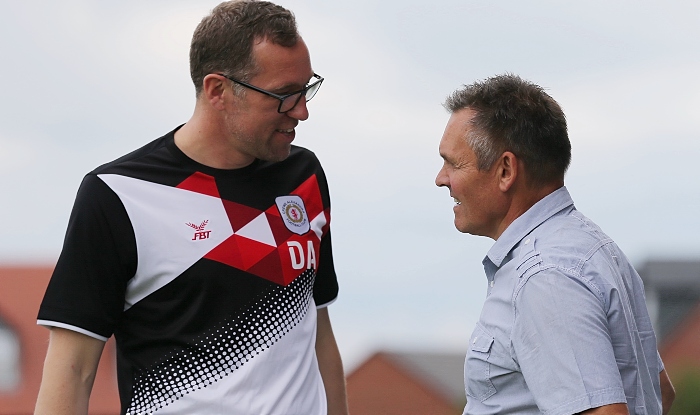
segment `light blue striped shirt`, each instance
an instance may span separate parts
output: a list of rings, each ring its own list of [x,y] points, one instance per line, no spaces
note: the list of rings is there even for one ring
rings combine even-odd
[[[493,245],[483,262],[488,282],[488,292],[477,327],[472,334],[465,364],[465,382],[468,400],[464,413],[473,415],[496,414],[535,414],[560,415],[577,413],[587,409],[614,403],[627,403],[631,414],[662,414],[659,372],[664,368],[656,348],[656,340],[646,307],[642,281],[618,246],[593,223],[577,211],[566,188],[562,187],[541,200],[513,222]]]

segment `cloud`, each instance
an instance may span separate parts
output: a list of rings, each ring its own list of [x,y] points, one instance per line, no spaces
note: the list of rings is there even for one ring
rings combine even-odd
[[[0,175],[10,175],[26,165],[34,164],[36,159],[36,155],[32,145],[26,141],[18,139],[18,137],[10,136],[0,135]]]
[[[584,151],[597,151],[602,147],[614,151],[632,146],[657,145],[662,137],[665,142],[692,140],[700,134],[700,118],[697,117],[700,99],[700,85],[693,81],[700,70],[700,64],[658,64],[637,68],[637,71],[611,72],[574,85],[559,92],[560,102],[565,108],[569,122],[570,135]]]

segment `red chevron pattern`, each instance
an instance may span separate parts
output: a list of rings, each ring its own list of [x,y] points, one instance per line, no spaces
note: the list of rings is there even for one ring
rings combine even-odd
[[[222,263],[268,280],[280,285],[286,286],[308,269],[317,269],[319,260],[317,256],[320,251],[320,239],[314,230],[320,227],[323,234],[327,231],[329,219],[323,209],[320,189],[316,177],[312,176],[289,194],[302,198],[308,220],[311,224],[311,230],[300,236],[290,231],[285,224],[275,203],[264,211],[223,199],[222,202],[234,232],[234,234],[206,254],[204,258]],[[176,186],[179,188],[221,198],[213,177],[197,172]]]

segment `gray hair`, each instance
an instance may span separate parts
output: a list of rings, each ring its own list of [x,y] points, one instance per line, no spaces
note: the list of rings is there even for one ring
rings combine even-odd
[[[467,85],[451,94],[444,103],[445,108],[452,113],[468,108],[476,112],[471,122],[473,127],[465,139],[476,155],[478,168],[482,170],[489,169],[504,151],[510,151],[523,161],[531,184],[548,184],[562,180],[571,160],[571,147],[568,135],[565,115],[557,102],[546,93],[543,88],[512,74],[503,74]]]

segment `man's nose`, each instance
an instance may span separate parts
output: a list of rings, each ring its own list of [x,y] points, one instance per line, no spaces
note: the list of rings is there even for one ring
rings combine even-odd
[[[298,103],[290,110],[286,114],[291,117],[300,121],[306,120],[309,116],[309,112],[307,107],[307,103],[306,98],[302,96]]]
[[[436,186],[441,187],[447,187],[449,183],[449,179],[448,181],[447,176],[444,172],[444,168],[445,167],[441,168],[437,175],[435,179],[435,182]]]

